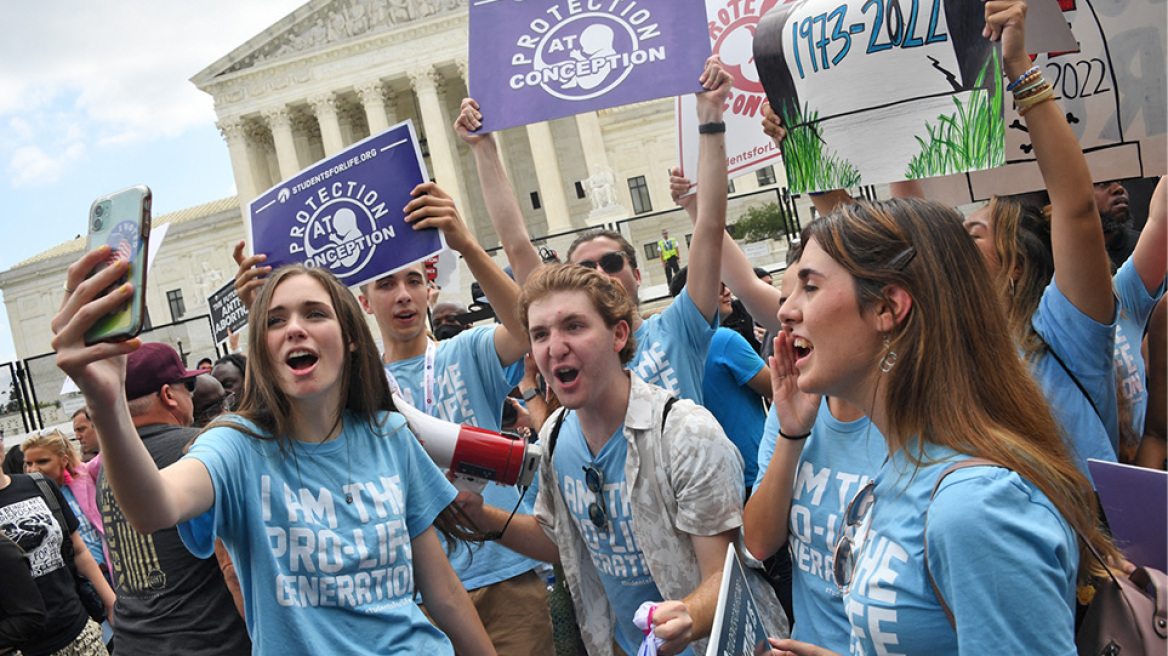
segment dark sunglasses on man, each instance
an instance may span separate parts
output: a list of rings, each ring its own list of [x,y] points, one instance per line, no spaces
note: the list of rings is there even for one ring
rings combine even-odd
[[[605,273],[614,274],[620,271],[624,268],[625,262],[624,254],[619,251],[613,251],[601,256],[598,261],[584,260],[577,262],[578,265],[588,269],[595,269],[598,264]]]

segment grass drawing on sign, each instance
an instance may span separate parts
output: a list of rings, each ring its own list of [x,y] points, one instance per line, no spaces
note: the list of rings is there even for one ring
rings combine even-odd
[[[788,131],[783,143],[783,152],[792,154],[783,158],[790,190],[796,193],[853,187],[861,184],[861,173],[852,163],[834,152],[828,153],[827,146],[818,131],[818,110],[811,110],[805,102],[802,111],[793,116],[784,111],[783,123],[794,127]]]
[[[996,53],[987,61],[977,79],[966,103],[953,95],[956,113],[938,116],[936,124],[925,124],[929,139],[916,138],[922,151],[911,159],[904,176],[910,180],[998,167],[1005,163],[1004,115],[1002,111],[1003,81],[1000,61]],[[994,83],[992,96],[982,85],[988,72],[993,75]]]

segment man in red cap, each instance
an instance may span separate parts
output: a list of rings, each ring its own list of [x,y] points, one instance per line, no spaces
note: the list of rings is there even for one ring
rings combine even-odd
[[[195,558],[184,546],[175,527],[144,535],[134,530],[126,520],[103,472],[98,481],[98,498],[108,539],[114,587],[120,596],[115,605],[115,637],[118,653],[131,653],[247,655],[251,653],[250,640],[216,560]],[[200,432],[193,428],[193,392],[199,371],[187,370],[175,350],[164,343],[147,343],[128,356],[125,387],[131,416],[139,435],[160,470],[180,459],[187,444]]]

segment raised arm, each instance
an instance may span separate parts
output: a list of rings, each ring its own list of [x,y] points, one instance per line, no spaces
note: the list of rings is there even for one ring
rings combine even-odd
[[[713,321],[717,316],[721,284],[720,268],[722,247],[726,223],[728,180],[724,131],[701,134],[698,170],[699,195],[696,201],[696,221],[690,247],[689,272],[687,287],[689,296],[707,321]],[[707,91],[697,94],[697,109],[699,125],[722,122],[724,105],[733,84],[733,77],[723,69],[720,59],[715,55],[708,59],[700,80]]]
[[[85,276],[110,253],[108,247],[104,246],[85,254],[69,268],[66,279],[66,293],[60,309],[50,324],[55,336],[51,344],[57,355],[57,365],[78,385],[84,396],[100,441],[104,468],[119,504],[129,522],[139,533],[148,534],[197,516],[212,506],[214,494],[210,475],[202,464],[194,460],[181,460],[160,472],[139,437],[131,419],[125,395],[126,355],[142,345],[138,339],[120,343],[99,343],[87,347],[83,336],[96,320],[128,301],[132,293],[132,285],[128,283],[106,296],[98,298],[100,291],[110,286],[125,272],[126,264],[120,261],[86,280]]]
[[[442,230],[448,246],[461,254],[471,273],[480,284],[502,325],[495,329],[494,343],[500,361],[505,367],[519,360],[529,349],[526,333],[517,315],[519,287],[491,258],[469,232],[450,196],[434,183],[428,182],[417,186],[410,194],[414,197],[406,207],[406,221],[416,229],[435,228]]]
[[[460,113],[454,124],[454,129],[461,139],[471,147],[475,160],[482,192],[490,219],[518,282],[521,287],[531,273],[542,264],[542,259],[532,243],[518,202],[504,169],[497,143],[492,133],[474,133],[482,126],[479,104],[470,97],[462,100]]]
[[[263,282],[266,275],[272,271],[272,267],[263,264],[267,258],[266,254],[259,253],[249,256],[245,256],[245,241],[241,240],[233,248],[233,257],[238,266],[234,282],[234,288],[244,307],[249,308]]]
[[[733,293],[742,301],[747,311],[762,325],[768,330],[779,331],[781,327],[777,314],[781,298],[779,290],[761,280],[756,276],[749,260],[728,232],[723,231],[720,272],[722,280]],[[674,167],[671,172],[670,182],[671,192],[676,203],[686,209],[692,220],[696,222],[696,215],[693,209],[695,202],[695,196],[701,196],[705,191],[700,185],[696,195],[686,196],[682,195],[689,189],[690,182],[688,178],[681,177],[679,168]]]
[[[1152,195],[1147,221],[1140,235],[1132,255],[1133,263],[1149,294],[1156,292],[1164,281],[1165,276],[1168,271],[1168,186],[1165,177],[1161,177]]]
[[[773,388],[773,399],[781,433],[777,438],[774,452],[764,475],[745,506],[743,524],[745,546],[756,559],[765,560],[785,545],[788,538],[789,516],[797,467],[806,439],[814,424],[822,396],[803,393],[798,387],[798,371],[794,365],[795,355],[789,332],[782,331],[775,337],[774,350],[775,354],[770,360],[771,380]]]
[[[1142,467],[1161,470],[1167,469],[1166,460],[1168,456],[1168,420],[1165,409],[1168,397],[1168,304],[1168,299],[1161,298],[1150,316],[1147,334],[1148,357],[1147,362],[1147,383],[1148,405],[1143,434],[1136,457],[1136,464]]]
[[[1081,148],[1056,101],[1038,102],[1025,110],[1024,118],[1042,176],[1051,200],[1051,239],[1056,281],[1060,290],[1078,309],[1099,323],[1108,324],[1115,320],[1115,304],[1109,263],[1100,219],[1094,199],[1091,175]],[[992,0],[985,3],[986,24],[984,35],[993,40],[1001,40],[1006,76],[1011,81],[1018,80],[1033,66],[1025,47],[1026,4],[1020,0]]]

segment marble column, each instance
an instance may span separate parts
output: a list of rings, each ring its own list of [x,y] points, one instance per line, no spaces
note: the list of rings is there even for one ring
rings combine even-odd
[[[447,123],[439,92],[439,76],[432,66],[423,66],[408,71],[411,85],[417,97],[422,126],[427,140],[433,176],[438,184],[453,197],[460,208],[462,208],[460,189],[462,182],[450,142],[450,127]]]
[[[272,133],[281,179],[288,179],[301,170],[297,154],[295,141],[292,128],[290,111],[285,107],[280,107],[263,111],[263,115]]]
[[[380,80],[358,84],[356,90],[364,109],[369,129],[371,135],[383,132],[391,125],[385,106],[384,96],[386,88]]]
[[[610,168],[604,141],[597,112],[591,111],[576,115],[576,121],[588,175],[594,175],[598,170],[603,171]]]
[[[544,122],[526,125],[527,134],[530,146],[549,234],[564,232],[572,229],[571,216],[569,211],[562,178],[549,122]]]
[[[232,117],[223,119],[216,124],[222,135],[227,143],[232,164],[238,199],[242,208],[246,209],[247,204],[259,194],[252,173],[252,163],[247,140],[247,126],[241,118]]]
[[[308,101],[320,125],[321,136],[326,156],[330,156],[342,150],[344,146],[342,135],[337,112],[336,95],[331,92],[310,97]]]

